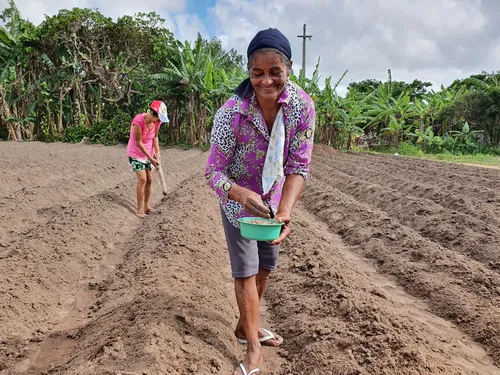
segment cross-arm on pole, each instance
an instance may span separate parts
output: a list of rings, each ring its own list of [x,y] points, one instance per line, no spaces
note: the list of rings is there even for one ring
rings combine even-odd
[[[312,37],[312,35],[306,35],[306,24],[304,24],[303,27],[303,33],[304,34],[296,36],[303,39],[303,43],[302,60],[302,69],[301,74],[305,79],[306,73],[306,39],[307,37],[310,41]]]

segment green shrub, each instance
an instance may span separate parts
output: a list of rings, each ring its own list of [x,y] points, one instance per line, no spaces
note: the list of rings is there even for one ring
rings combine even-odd
[[[8,140],[9,134],[7,126],[0,126],[0,140]]]
[[[481,150],[481,154],[482,153],[489,155],[500,156],[500,147],[496,147],[492,148],[486,148]]]
[[[420,147],[419,146],[409,142],[404,142],[399,145],[395,152],[396,152],[401,155],[414,156],[421,156],[423,153]]]
[[[88,137],[89,132],[89,128],[88,128],[84,125],[79,125],[73,126],[66,128],[63,139],[65,142],[76,143],[80,142],[84,137]]]
[[[131,116],[119,110],[112,119],[96,122],[89,128],[84,125],[79,125],[70,127],[65,130],[64,141],[75,143],[81,141],[83,137],[88,137],[90,143],[98,143],[106,145],[111,145],[119,143],[127,143],[128,141],[130,132]]]

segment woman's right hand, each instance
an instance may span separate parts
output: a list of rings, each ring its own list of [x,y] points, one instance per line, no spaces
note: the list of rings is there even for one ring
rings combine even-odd
[[[260,195],[248,189],[244,189],[240,194],[239,201],[243,206],[246,211],[254,216],[269,219],[270,217],[270,212],[269,208],[265,206]]]
[[[158,166],[159,161],[157,159],[153,158],[150,160],[154,167],[157,168]]]

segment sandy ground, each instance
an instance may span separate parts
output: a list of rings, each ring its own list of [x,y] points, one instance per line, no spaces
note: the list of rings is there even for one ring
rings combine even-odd
[[[134,216],[134,176],[129,172],[124,147],[31,143],[0,143],[1,160],[0,213],[0,374],[86,374],[90,375],[230,374],[245,353],[232,334],[238,316],[217,201],[202,175],[207,154],[197,150],[164,149],[162,161],[170,194],[163,198],[158,178],[154,183],[154,206],[158,211],[141,221]],[[313,163],[313,174],[294,213],[292,235],[283,246],[278,270],[274,275],[262,307],[263,325],[280,333],[286,339],[280,349],[265,348],[261,374],[330,374],[347,375],[500,374],[500,170],[395,157],[342,153],[317,145]]]

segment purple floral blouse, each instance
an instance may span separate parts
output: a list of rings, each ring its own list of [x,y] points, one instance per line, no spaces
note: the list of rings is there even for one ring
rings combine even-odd
[[[275,212],[279,204],[286,175],[295,174],[301,174],[307,180],[309,172],[309,165],[312,157],[315,121],[315,110],[313,101],[299,86],[288,80],[278,102],[282,104],[285,127],[284,162],[284,178],[275,183],[268,194],[263,195],[262,182],[262,173],[270,138],[262,113],[257,103],[255,93],[244,99],[234,95],[218,110],[215,116],[211,137],[211,142],[205,174],[212,189],[216,192],[223,210],[228,219],[235,227],[239,227],[237,219],[242,217],[253,216],[246,212],[241,204],[228,198],[228,193],[234,183],[260,194],[265,204]]]

